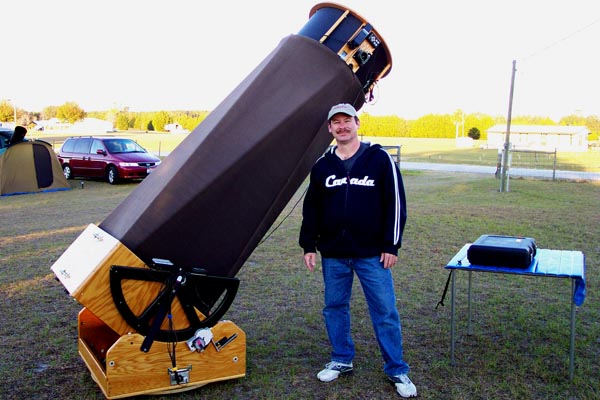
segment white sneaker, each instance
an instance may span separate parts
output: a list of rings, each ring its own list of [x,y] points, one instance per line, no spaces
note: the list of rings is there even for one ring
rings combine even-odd
[[[417,391],[416,387],[409,378],[407,374],[402,374],[388,378],[395,383],[396,390],[399,395],[404,398],[415,397],[417,396]]]
[[[317,374],[318,379],[323,382],[330,382],[338,378],[339,375],[351,372],[353,369],[352,363],[348,364],[341,363],[332,361],[326,365],[324,369]]]

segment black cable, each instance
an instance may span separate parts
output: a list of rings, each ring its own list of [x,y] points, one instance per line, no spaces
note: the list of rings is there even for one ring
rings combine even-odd
[[[307,187],[286,216],[281,220],[279,224],[272,229],[271,232],[267,233],[263,239],[258,243],[257,247],[264,243],[264,242],[270,238],[289,217],[296,208],[305,195],[308,189],[308,185]],[[366,96],[365,92],[361,89],[357,93],[355,100],[360,96]],[[374,85],[379,81],[375,80],[372,85]]]
[[[281,220],[279,224],[272,229],[258,244],[257,247],[264,243],[269,237],[273,235],[273,234],[288,218],[296,208],[299,203],[303,198],[308,190],[308,185],[307,187],[286,216]]]

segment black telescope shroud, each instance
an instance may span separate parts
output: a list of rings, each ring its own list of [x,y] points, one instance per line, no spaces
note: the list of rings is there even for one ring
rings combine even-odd
[[[300,35],[290,35],[284,39],[150,175],[100,224],[101,228],[119,240],[149,266],[153,258],[167,259],[180,268],[202,267],[211,276],[234,277],[306,177],[317,158],[321,156],[332,140],[326,125],[326,114],[332,105],[343,102],[351,103],[359,110],[364,103],[367,77],[381,73],[381,55],[374,71],[364,75],[362,82],[337,53],[313,38]],[[221,296],[222,288],[216,288],[203,299],[209,308]],[[390,65],[389,55],[386,48],[382,58]],[[367,63],[363,68],[367,70],[372,67]]]

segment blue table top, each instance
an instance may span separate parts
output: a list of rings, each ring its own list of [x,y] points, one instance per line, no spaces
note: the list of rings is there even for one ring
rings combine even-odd
[[[573,302],[578,306],[582,305],[585,299],[586,294],[585,277],[585,255],[580,251],[541,249],[537,249],[536,255],[530,266],[526,268],[516,268],[496,266],[491,266],[473,265],[469,263],[467,256],[467,251],[471,243],[464,245],[461,249],[450,261],[445,268],[452,269],[472,271],[491,272],[509,274],[542,276],[555,277],[566,277],[575,279],[575,290],[573,296]]]

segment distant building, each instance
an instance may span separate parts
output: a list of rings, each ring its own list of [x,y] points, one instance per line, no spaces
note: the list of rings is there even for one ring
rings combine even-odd
[[[15,125],[15,123],[13,122],[4,122],[0,121],[0,127],[4,128],[13,129],[14,129]]]
[[[510,141],[512,148],[522,150],[559,151],[566,151],[579,152],[588,150],[588,136],[590,132],[588,128],[584,126],[556,126],[534,125],[511,125],[510,130]],[[492,126],[487,130],[488,148],[502,148],[504,145],[507,127],[503,124]]]
[[[57,118],[50,118],[52,119],[33,121],[36,126],[32,130],[39,131],[49,131],[66,130],[71,125],[67,123],[63,123]]]
[[[108,121],[95,118],[84,118],[83,120],[75,122],[68,130],[69,132],[78,133],[85,133],[96,134],[116,132],[113,123]]]
[[[177,123],[171,123],[164,126],[164,130],[171,133],[179,133],[184,134],[189,133],[189,130],[182,128],[184,127]]]
[[[34,121],[35,126],[34,130],[43,131],[47,133],[52,131],[57,132],[56,131],[74,133],[98,134],[115,132],[114,126],[111,122],[95,118],[85,118],[72,124],[66,122],[62,122],[57,118],[53,118],[46,120]]]

